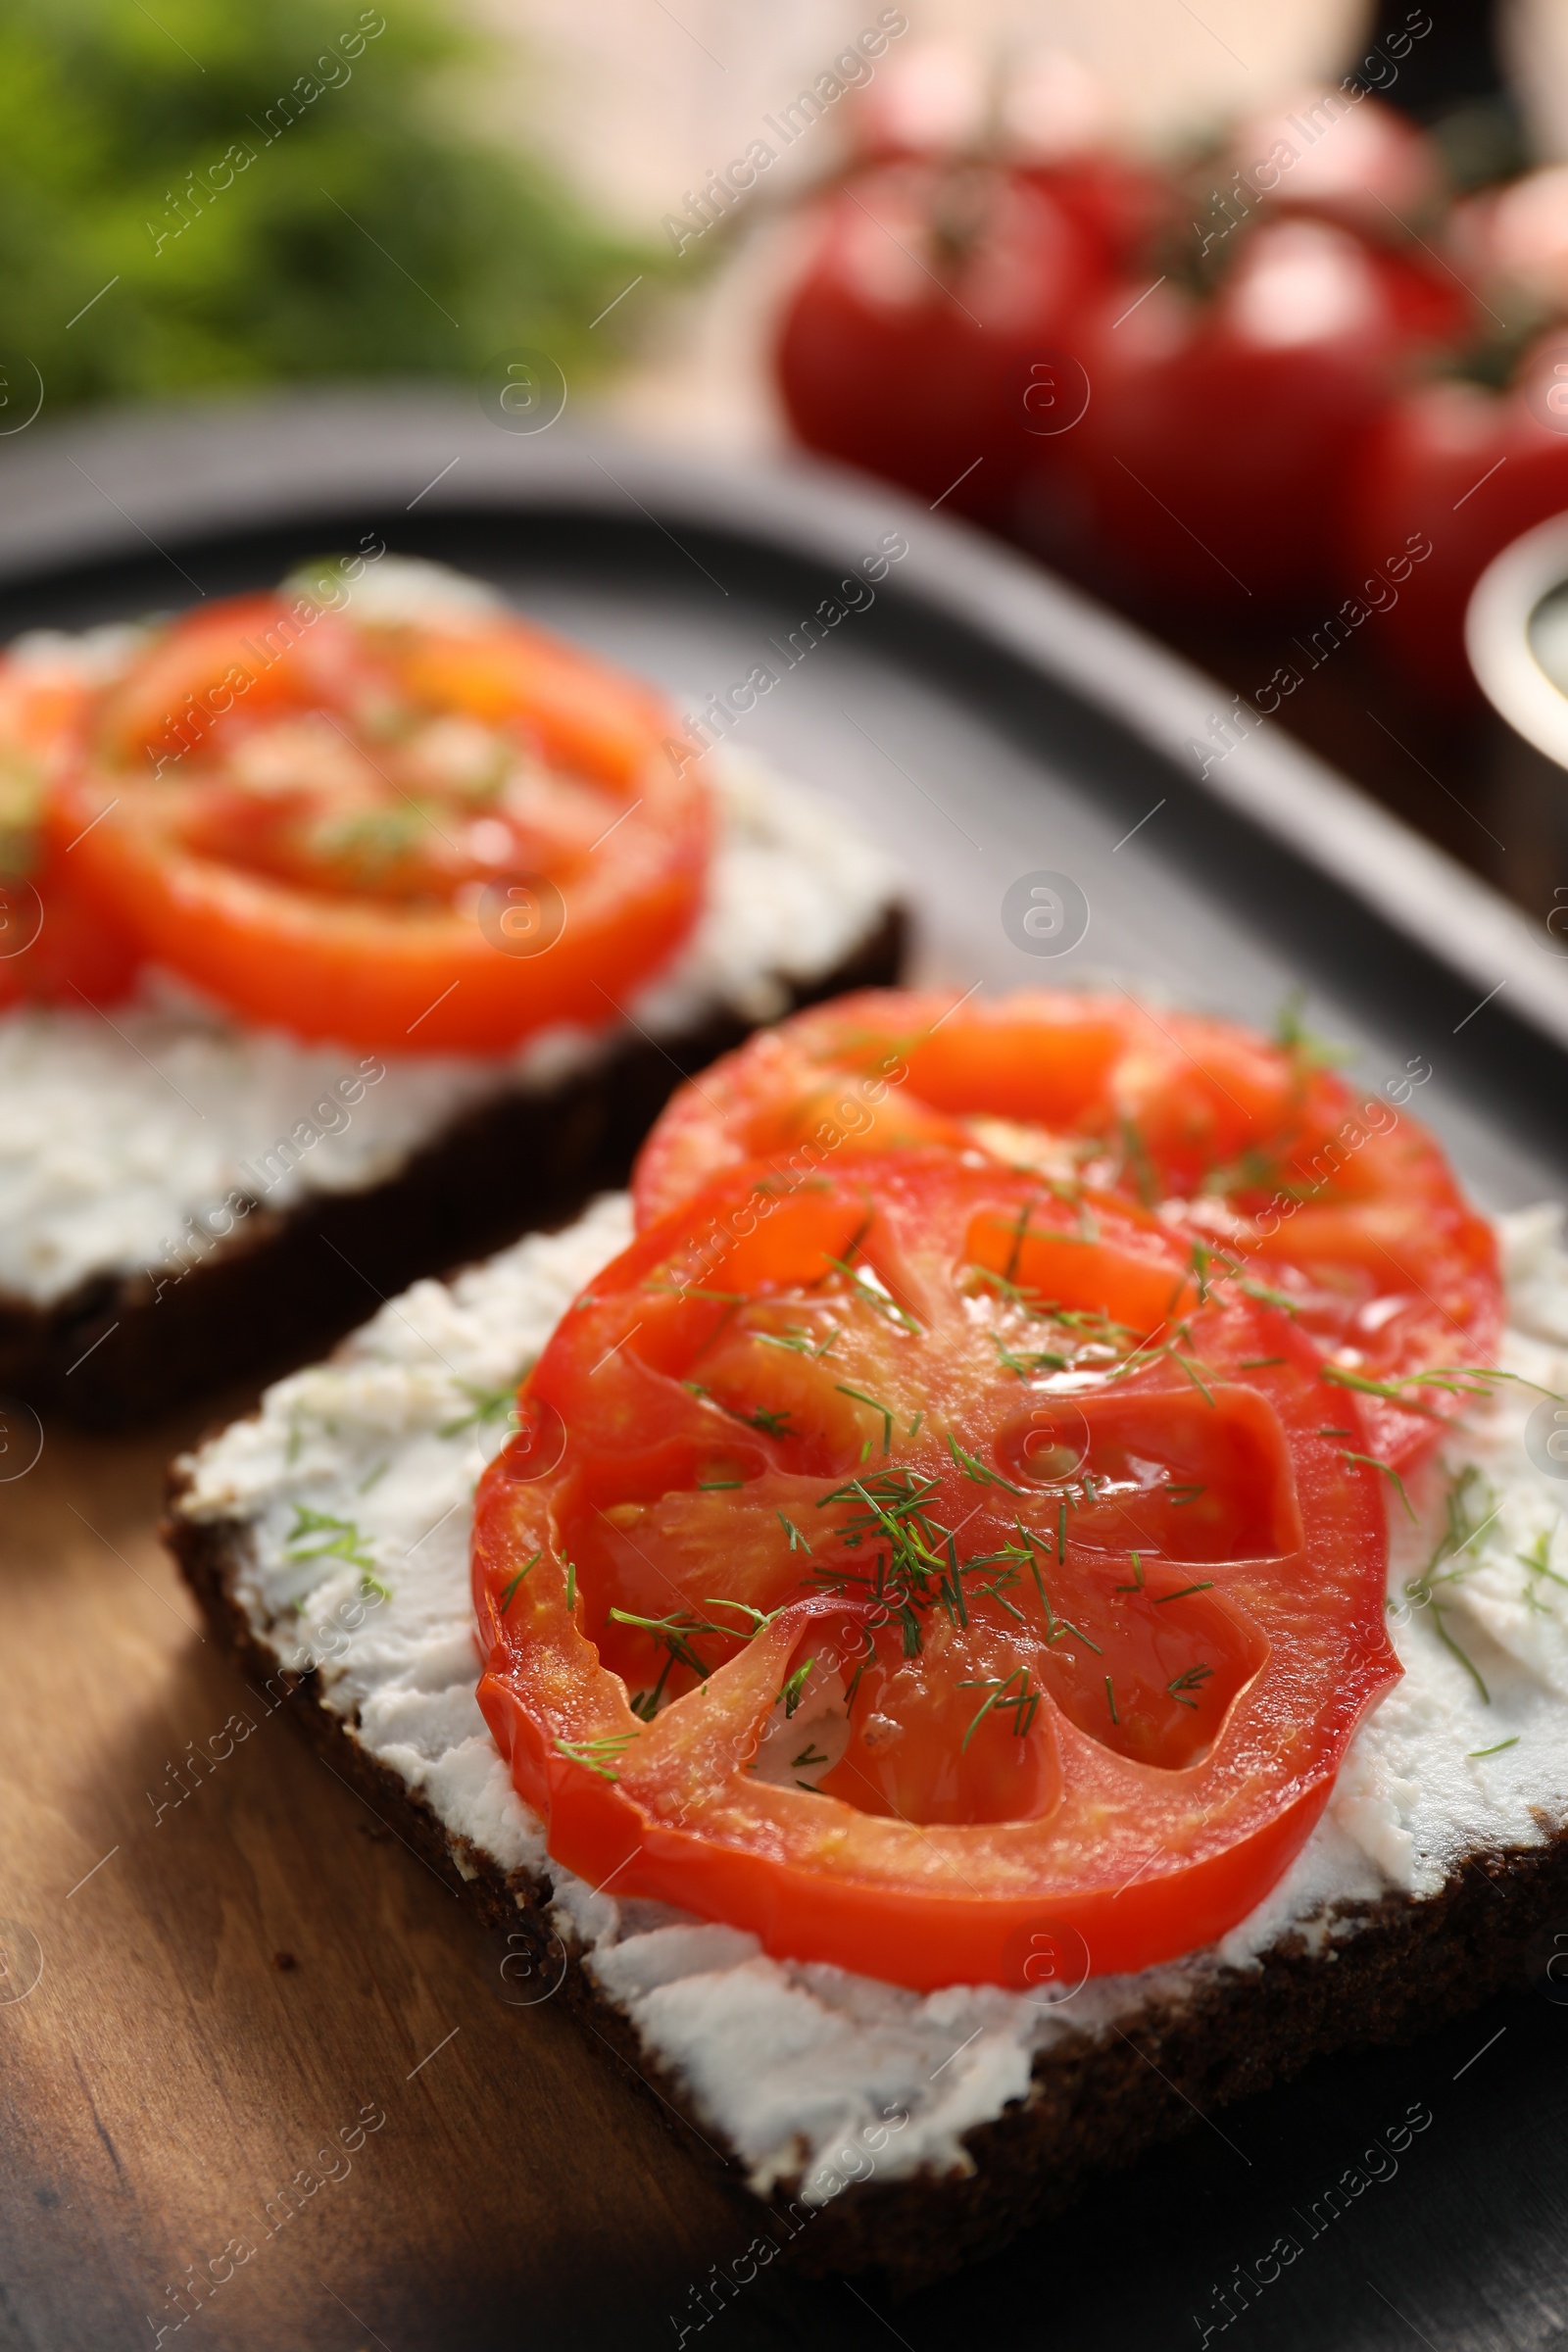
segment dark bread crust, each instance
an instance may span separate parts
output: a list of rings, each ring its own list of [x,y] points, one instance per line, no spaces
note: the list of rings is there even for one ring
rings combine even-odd
[[[1521,1950],[1541,1926],[1568,1908],[1568,1832],[1558,1831],[1537,1847],[1498,1850],[1473,1860],[1429,1900],[1396,1895],[1342,1909],[1358,1931],[1318,1955],[1298,1936],[1271,1949],[1258,1971],[1217,1974],[1184,2001],[1152,2000],[1131,2029],[1037,2056],[1029,2098],[964,2135],[975,2172],[855,2184],[810,2216],[784,2191],[768,2202],[791,2235],[793,2257],[808,2275],[878,2272],[895,2293],[908,2292],[999,2250],[1028,2224],[1064,2208],[1091,2183],[1221,2104],[1259,2092],[1324,2054],[1376,2043],[1415,2039],[1522,1980]],[[316,1746],[399,1835],[444,1876],[460,1860],[466,1901],[487,1927],[523,1931],[545,1967],[562,1949],[547,1885],[447,1833],[423,1798],[364,1749],[351,1723],[321,1703],[316,1674],[289,1675],[259,1639],[235,1592],[247,1539],[244,1521],[196,1522],[181,1514],[182,1478],[173,1473],[163,1533],[215,1634],[256,1680],[298,1697],[293,1716]],[[713,2125],[694,2115],[682,2085],[650,2061],[628,2018],[597,1989],[569,1941],[562,1997],[710,2146]]]
[[[636,1150],[675,1085],[742,1043],[753,1025],[723,1011],[691,1030],[659,1042],[634,1037],[601,1066],[542,1094],[500,1093],[459,1116],[385,1181],[351,1194],[309,1196],[285,1212],[258,1209],[185,1275],[157,1286],[148,1275],[94,1278],[49,1309],[0,1293],[0,1391],[96,1429],[122,1428],[153,1419],[184,1397],[223,1386],[250,1370],[279,1368],[306,1360],[417,1278],[488,1254],[531,1228],[565,1220],[595,1192],[623,1183]],[[848,991],[897,981],[906,946],[907,918],[895,905],[845,957],[815,980],[790,985],[788,1011]]]

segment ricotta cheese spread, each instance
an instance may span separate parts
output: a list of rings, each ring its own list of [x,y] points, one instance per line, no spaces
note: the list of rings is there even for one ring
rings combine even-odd
[[[1568,1268],[1556,1207],[1529,1209],[1500,1222],[1511,1315],[1498,1380],[1472,1401],[1409,1490],[1416,1525],[1391,1496],[1390,1626],[1405,1674],[1356,1732],[1327,1810],[1285,1879],[1220,1944],[1141,1976],[1091,1979],[1058,2002],[982,1985],[920,1994],[827,1966],[770,1959],[749,1934],[591,1888],[548,1859],[541,1823],[519,1800],[480,1715],[467,1568],[472,1493],[485,1460],[503,1441],[511,1389],[574,1295],[631,1238],[628,1202],[612,1195],[561,1234],[529,1238],[449,1285],[426,1280],[390,1303],[330,1359],[274,1385],[257,1411],[185,1459],[190,1518],[240,1523],[239,1600],[281,1666],[319,1668],[323,1702],[353,1725],[364,1747],[425,1800],[448,1831],[497,1861],[553,1883],[556,1919],[605,1994],[632,2020],[648,2058],[683,2085],[703,2123],[725,2135],[760,2193],[801,2176],[805,2200],[826,2202],[875,2148],[881,2178],[969,2166],[961,2135],[1027,2093],[1034,2054],[1072,2036],[1096,2036],[1156,1996],[1180,1998],[1225,1968],[1254,1969],[1271,1945],[1295,1934],[1320,1949],[1356,1933],[1352,1907],[1392,1892],[1432,1895],[1475,1853],[1538,1843],[1568,1819],[1568,1479],[1549,1476],[1526,1430],[1543,1389],[1568,1395]]]
[[[99,1013],[85,1006],[14,1007],[0,1016],[0,1292],[47,1308],[94,1276],[181,1271],[193,1225],[220,1237],[234,1219],[223,1205],[233,1191],[281,1209],[314,1193],[353,1193],[387,1180],[467,1107],[508,1089],[545,1093],[612,1054],[640,1031],[660,1041],[727,1010],[754,1024],[786,1010],[788,986],[828,972],[873,930],[898,893],[894,867],[844,814],[750,754],[725,746],[706,758],[718,819],[706,906],[681,956],[631,1002],[625,1021],[596,1032],[557,1027],[508,1056],[372,1055],[242,1026],[163,972],[150,971],[136,1000]],[[357,583],[354,604],[379,619],[488,609],[490,590],[428,564],[385,557]],[[71,639],[45,632],[18,641],[13,658],[57,666],[70,661],[97,684],[116,674],[140,632],[113,627]]]

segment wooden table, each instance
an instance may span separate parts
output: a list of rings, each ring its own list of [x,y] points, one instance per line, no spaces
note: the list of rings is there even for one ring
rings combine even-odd
[[[206,1413],[143,1438],[106,1442],[49,1426],[36,1467],[0,1488],[0,1650],[7,1684],[0,1735],[5,1822],[0,1863],[0,2345],[8,2352],[96,2352],[172,2344],[297,2352],[676,2342],[669,2314],[695,2317],[690,2288],[748,2243],[756,2220],[700,2150],[553,2004],[510,2007],[496,1940],[482,1936],[449,1887],[327,1769],[208,1639],[155,1533],[164,1462]],[[862,2341],[867,2318],[843,2288],[808,2287],[774,2267],[726,2319],[725,2344]],[[183,1762],[237,1713],[255,1725],[208,1774]]]

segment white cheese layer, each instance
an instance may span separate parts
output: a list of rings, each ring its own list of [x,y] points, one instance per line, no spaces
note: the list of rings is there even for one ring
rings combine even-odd
[[[839,812],[750,757],[727,751],[709,756],[720,823],[705,911],[678,960],[632,1001],[629,1020],[595,1033],[556,1028],[511,1056],[376,1056],[240,1026],[165,975],[152,974],[138,1000],[106,1013],[62,1006],[10,1009],[0,1019],[0,1291],[46,1307],[94,1275],[149,1273],[173,1279],[202,1253],[191,1228],[220,1237],[232,1225],[231,1192],[281,1209],[312,1193],[355,1192],[387,1179],[465,1109],[511,1089],[545,1093],[645,1033],[669,1038],[724,1010],[756,1023],[786,1009],[785,985],[829,971],[875,928],[897,892],[890,864]]]
[[[1355,1932],[1335,1905],[1439,1889],[1471,1854],[1538,1842],[1568,1819],[1568,1539],[1560,1520],[1568,1481],[1547,1476],[1526,1450],[1526,1426],[1544,1389],[1568,1385],[1568,1268],[1555,1208],[1525,1211],[1502,1225],[1513,1317],[1501,1362],[1521,1377],[1477,1399],[1412,1491],[1419,1530],[1394,1506],[1390,1623],[1405,1675],[1356,1733],[1327,1812],[1281,1885],[1218,1946],[1144,1976],[1093,1980],[1057,2006],[993,1987],[956,1987],[924,1996],[833,1968],[768,1959],[749,1934],[596,1892],[547,1860],[541,1825],[517,1797],[477,1709],[467,1557],[472,1487],[500,1439],[506,1388],[539,1349],[572,1296],[630,1237],[627,1203],[615,1195],[560,1235],[529,1238],[449,1286],[425,1281],[386,1307],[333,1358],[270,1388],[260,1409],[187,1459],[190,1516],[246,1523],[240,1600],[283,1665],[321,1667],[325,1704],[356,1721],[365,1746],[427,1800],[447,1828],[502,1864],[552,1878],[558,1916],[585,1944],[600,1987],[633,2019],[650,2058],[686,2085],[699,2115],[734,2146],[759,2191],[799,2173],[818,2203],[872,2163],[881,2178],[966,2165],[960,2135],[1027,2092],[1033,2054],[1066,2036],[1098,2034],[1158,1993],[1180,1997],[1224,1966],[1247,1968],[1292,1932],[1318,1947]],[[1451,1496],[1474,1534],[1431,1567]],[[387,1597],[361,1590],[366,1566]]]
[[[507,1091],[546,1092],[644,1034],[666,1039],[726,1011],[758,1023],[787,1008],[786,986],[827,973],[876,928],[898,892],[893,867],[843,814],[750,755],[725,747],[706,759],[718,820],[707,902],[695,931],[673,965],[647,985],[629,1007],[630,1020],[597,1032],[556,1028],[509,1056],[373,1055],[241,1026],[163,974],[151,974],[137,1000],[101,1014],[83,1005],[9,1009],[0,1024],[0,1292],[47,1307],[95,1275],[175,1277],[234,1224],[231,1193],[281,1209],[314,1193],[352,1193],[384,1181],[469,1106]],[[122,650],[125,632],[97,632],[79,644],[83,667],[101,663],[101,635]],[[372,577],[383,596],[395,586],[389,558]],[[41,641],[54,660],[63,641]]]

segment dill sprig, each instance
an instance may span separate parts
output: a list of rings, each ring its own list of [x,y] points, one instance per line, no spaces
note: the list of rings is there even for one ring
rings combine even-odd
[[[846,1384],[835,1384],[836,1392],[867,1405],[879,1415],[883,1422],[883,1455],[890,1454],[893,1429],[894,1415],[891,1409],[880,1400],[858,1389]]]
[[[1357,1049],[1329,1040],[1306,1026],[1301,1017],[1307,995],[1305,988],[1298,987],[1290,992],[1277,1010],[1274,1031],[1275,1042],[1303,1075],[1356,1059]]]
[[[909,1335],[918,1336],[921,1327],[915,1318],[898,1304],[886,1289],[862,1278],[848,1260],[823,1252],[827,1264],[847,1279],[857,1298],[887,1318]]]
[[[1013,1735],[1022,1740],[1032,1725],[1042,1694],[1032,1690],[1028,1669],[1020,1666],[1004,1678],[993,1678],[960,1682],[958,1689],[984,1689],[988,1694],[971,1721],[962,1739],[960,1752],[965,1751],[978,1727],[989,1712],[1013,1713]]]
[[[1537,1593],[1534,1579],[1543,1577],[1568,1591],[1568,1579],[1549,1565],[1548,1556],[1559,1519],[1552,1529],[1540,1531],[1529,1552],[1516,1552],[1515,1559],[1528,1571],[1528,1580],[1524,1588],[1525,1604],[1538,1613],[1550,1615]]]
[[[704,1596],[707,1605],[712,1608],[727,1608],[736,1610],[751,1621],[746,1638],[748,1642],[770,1624],[779,1611],[765,1612],[740,1600],[719,1596]],[[727,1634],[730,1629],[720,1628],[706,1629]]]
[[[681,1385],[701,1400],[710,1403],[733,1420],[762,1435],[775,1438],[791,1436],[789,1412],[759,1407],[749,1412],[726,1403],[702,1384],[686,1379]]]
[[[1405,1596],[1416,1606],[1430,1606],[1434,1632],[1475,1684],[1484,1704],[1491,1705],[1490,1692],[1481,1672],[1446,1625],[1447,1608],[1436,1597],[1440,1589],[1459,1584],[1479,1563],[1473,1549],[1479,1537],[1497,1515],[1500,1503],[1481,1518],[1472,1516],[1472,1504],[1491,1497],[1492,1493],[1476,1464],[1467,1465],[1451,1483],[1445,1495],[1445,1526],[1424,1571],[1404,1584]]]
[[[789,1326],[782,1334],[752,1330],[745,1335],[758,1344],[765,1345],[802,1355],[815,1360],[826,1354],[842,1334],[843,1325],[831,1324],[827,1338],[819,1344],[814,1343],[814,1334],[805,1326]]]
[[[618,1772],[613,1768],[622,1758],[625,1749],[639,1734],[633,1732],[601,1736],[592,1740],[570,1740],[558,1737],[553,1740],[556,1749],[570,1760],[612,1783],[618,1781]]]
[[[787,1678],[778,1694],[778,1701],[783,1703],[786,1720],[792,1719],[800,1703],[814,1658],[808,1658]]]
[[[1048,1645],[1054,1646],[1056,1642],[1067,1636],[1077,1639],[1097,1654],[1102,1654],[1100,1646],[1074,1622],[1058,1616],[1053,1607],[1035,1550],[1047,1541],[1026,1528],[1020,1518],[1015,1522],[1046,1618]],[[1063,1503],[1062,1516],[1064,1521],[1065,1507]]]
[[[1023,1495],[1026,1492],[998,1472],[987,1467],[972,1453],[958,1444],[951,1430],[947,1435],[946,1443],[956,1464],[972,1483],[997,1486],[1015,1495]]]
[[[1417,1515],[1411,1503],[1401,1476],[1392,1465],[1381,1459],[1348,1448],[1341,1447],[1341,1458],[1372,1467],[1389,1480],[1398,1494],[1402,1505],[1412,1524],[1417,1524]]]
[[[506,1614],[518,1588],[543,1555],[543,1551],[539,1548],[532,1556],[514,1576],[509,1583],[500,1605],[499,1615]]]
[[[1203,1683],[1212,1676],[1214,1670],[1210,1664],[1200,1662],[1174,1678],[1166,1686],[1167,1694],[1181,1704],[1197,1709],[1199,1702],[1198,1694]]]
[[[684,1666],[706,1681],[711,1671],[693,1644],[696,1637],[723,1634],[726,1629],[676,1609],[658,1619],[612,1607],[607,1614],[611,1622],[635,1627],[647,1632],[656,1643],[665,1648],[671,1662]]]
[[[284,1559],[295,1565],[334,1557],[359,1570],[363,1597],[391,1598],[391,1591],[378,1574],[375,1561],[368,1553],[368,1539],[354,1522],[296,1503],[296,1520],[283,1542]]]
[[[438,1425],[436,1435],[447,1441],[470,1429],[505,1419],[513,1408],[518,1388],[536,1359],[530,1354],[512,1378],[496,1387],[489,1388],[457,1378],[454,1384],[469,1401],[469,1409],[466,1414]]]
[[[1118,1134],[1123,1167],[1132,1174],[1136,1190],[1143,1206],[1152,1209],[1158,1202],[1159,1193],[1154,1165],[1140,1128],[1133,1118],[1125,1114],[1118,1119]]]

